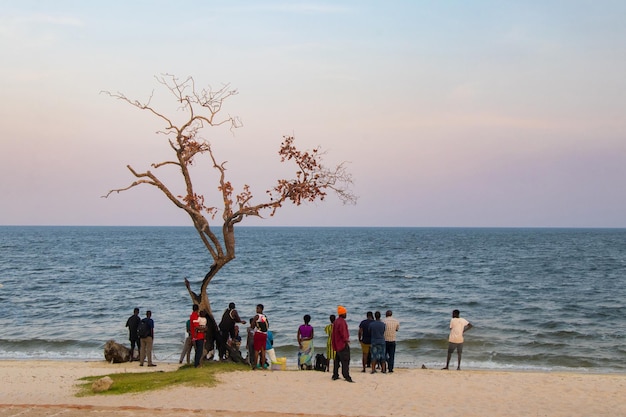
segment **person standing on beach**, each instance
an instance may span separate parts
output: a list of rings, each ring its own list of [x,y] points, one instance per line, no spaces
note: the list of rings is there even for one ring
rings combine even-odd
[[[385,332],[384,332],[387,369],[389,373],[393,373],[394,367],[395,358],[396,342],[396,334],[399,329],[399,321],[392,317],[392,311],[387,309],[385,318],[383,321],[385,324]]]
[[[450,322],[450,328],[449,341],[446,365],[442,370],[448,370],[452,353],[457,350],[458,361],[457,370],[461,370],[461,361],[464,339],[464,333],[473,327],[471,323],[465,319],[460,317],[460,311],[456,308],[452,313],[452,318]]]
[[[371,332],[369,326],[374,320],[373,312],[369,311],[366,314],[366,319],[359,324],[358,339],[360,343],[362,350],[362,373],[366,372],[366,367],[369,366],[370,351],[371,341]]]
[[[371,372],[372,374],[376,373],[376,367],[378,363],[381,367],[382,373],[386,373],[386,363],[385,359],[386,355],[385,350],[385,340],[384,336],[385,330],[385,323],[381,321],[381,315],[380,311],[376,311],[374,315],[375,319],[369,326],[371,334],[371,345],[370,350],[372,359],[371,368]]]
[[[297,334],[297,339],[299,348],[298,355],[298,365],[301,370],[308,370],[312,369],[312,361],[314,353],[313,341],[314,337],[314,329],[310,324],[311,316],[307,314],[303,316],[304,323],[298,327]]]
[[[179,363],[181,365],[186,356],[186,363],[190,365],[190,355],[193,343],[190,331],[190,320],[186,320],[186,337],[184,343],[183,349],[180,356]]]
[[[152,314],[150,310],[146,311],[146,317],[141,322],[145,322],[149,330],[149,334],[147,336],[140,339],[140,366],[143,366],[147,357],[148,366],[153,367],[157,365],[152,363],[152,354],[154,335],[154,322],[151,316]]]
[[[126,326],[129,330],[130,352],[130,362],[135,361],[134,351],[136,345],[137,349],[138,356],[140,353],[140,339],[137,331],[141,320],[139,316],[139,308],[134,308],[133,315],[127,319]]]
[[[203,354],[204,348],[204,344],[206,325],[205,325],[203,330],[200,326],[200,322],[199,305],[194,304],[192,308],[192,312],[190,316],[190,331],[195,352],[194,361],[194,367],[199,368]],[[206,324],[206,318],[204,322]]]
[[[273,346],[274,342],[273,338],[273,334],[271,330],[267,330],[266,352],[266,363],[272,364],[277,362],[277,359],[274,347]]]
[[[332,345],[332,339],[331,339],[333,327],[336,317],[333,313],[329,317],[330,324],[326,325],[324,330],[328,337],[327,342],[326,351],[328,363],[327,372],[330,372],[330,360],[335,360],[336,353]]]
[[[267,332],[269,328],[269,322],[267,318],[263,313],[264,307],[262,304],[258,304],[256,308],[257,315],[255,316],[256,330],[254,334],[254,365],[253,369],[257,368],[266,368],[269,366],[266,361]]]
[[[249,326],[247,329],[247,360],[248,364],[253,368],[255,367],[255,363],[253,362],[255,357],[254,352],[254,334],[256,331],[256,326],[255,317],[251,317],[249,321]]]
[[[331,338],[333,348],[336,352],[336,357],[333,366],[333,371],[332,380],[336,380],[339,379],[339,368],[341,365],[342,371],[342,375],[347,382],[354,382],[350,376],[349,371],[350,356],[349,337],[349,329],[346,321],[347,313],[347,309],[342,306],[338,306],[337,311],[338,317],[333,324],[333,328]]]
[[[219,359],[221,360],[225,359],[226,355],[227,346],[231,346],[231,342],[235,336],[235,328],[236,324],[246,324],[246,321],[241,319],[237,312],[235,303],[231,302],[228,307],[224,312],[219,325],[220,340],[218,341]]]

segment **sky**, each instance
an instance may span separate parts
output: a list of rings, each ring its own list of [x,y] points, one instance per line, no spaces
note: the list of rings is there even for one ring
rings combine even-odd
[[[227,176],[238,190],[248,183],[259,202],[278,179],[290,173],[276,154],[283,136],[292,134],[301,149],[323,148],[328,165],[345,162],[354,179],[353,189],[358,204],[345,206],[332,195],[322,202],[281,209],[273,218],[248,218],[242,226],[542,227],[626,227],[626,2],[620,0],[468,1],[189,1],[66,1],[0,0],[0,225],[191,225],[190,219],[154,188],[146,185],[102,199],[108,190],[125,187],[134,180],[126,165],[142,171],[173,156],[164,137],[155,133],[164,127],[153,115],[101,93],[107,91],[150,102],[160,109],[174,109],[172,101],[154,77],[163,74],[194,78],[196,85],[215,89],[227,85],[239,93],[228,100],[223,113],[238,116],[244,125],[234,131],[218,126],[202,132],[221,161],[227,161]],[[207,165],[197,180],[210,196],[216,190],[215,173]],[[164,174],[176,190],[178,176]]]

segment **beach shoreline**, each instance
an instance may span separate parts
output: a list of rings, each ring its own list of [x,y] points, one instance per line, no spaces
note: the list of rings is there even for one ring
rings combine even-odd
[[[63,416],[94,415],[103,411],[112,416],[179,415],[241,416],[246,415],[286,417],[295,416],[484,416],[573,416],[626,415],[626,404],[623,400],[626,384],[626,374],[521,371],[398,369],[392,374],[361,373],[359,367],[350,369],[355,384],[331,380],[331,374],[313,371],[239,371],[219,375],[219,385],[209,388],[175,387],[146,393],[109,396],[100,395],[77,397],[79,379],[88,376],[147,371],[136,363],[111,364],[104,361],[6,361],[0,361],[0,371],[4,380],[0,394],[0,416],[19,415],[24,416],[47,415],[63,412]],[[151,372],[173,371],[181,365],[170,363],[159,363],[157,368],[149,368]]]

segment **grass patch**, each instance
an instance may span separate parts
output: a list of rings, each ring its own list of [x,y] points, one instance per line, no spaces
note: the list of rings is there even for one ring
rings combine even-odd
[[[131,393],[138,393],[156,390],[179,385],[183,385],[195,387],[209,387],[217,385],[216,375],[218,374],[244,370],[250,370],[250,366],[228,362],[216,362],[199,368],[195,368],[190,365],[182,366],[175,371],[168,372],[164,371],[132,373],[116,373],[105,375],[84,377],[79,380],[84,381],[78,385],[80,389],[76,396],[82,397],[93,395],[117,395]],[[109,390],[98,393],[93,392],[91,383],[107,375],[113,380],[113,384]]]

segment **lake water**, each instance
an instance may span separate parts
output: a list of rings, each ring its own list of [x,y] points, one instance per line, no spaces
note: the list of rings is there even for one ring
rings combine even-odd
[[[466,334],[463,366],[468,369],[568,370],[598,372],[626,372],[626,331],[624,303],[626,296],[626,229],[332,228],[299,228],[243,227],[237,228],[237,258],[225,267],[208,286],[213,310],[217,318],[232,300],[245,320],[253,316],[256,303],[264,304],[274,332],[276,353],[295,365],[297,351],[296,332],[304,314],[310,314],[316,332],[315,345],[323,352],[326,342],[323,328],[339,303],[346,306],[353,344],[352,357],[355,367],[361,359],[356,334],[365,312],[392,309],[400,324],[396,362],[398,367],[441,367],[445,362],[449,317],[455,308],[476,327]],[[154,311],[156,361],[177,362],[184,335],[184,324],[190,312],[190,300],[182,279],[188,277],[195,291],[212,262],[192,227],[34,227],[1,226],[0,235],[0,359],[103,359],[103,346],[109,338],[128,344],[125,323],[134,307]]]

